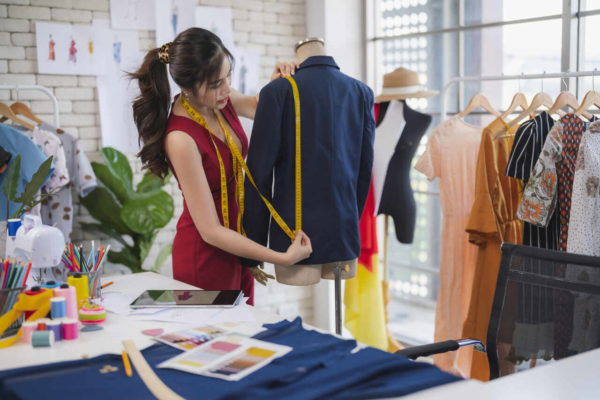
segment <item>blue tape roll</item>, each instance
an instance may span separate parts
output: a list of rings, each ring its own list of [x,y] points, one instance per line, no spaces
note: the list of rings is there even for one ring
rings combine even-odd
[[[45,331],[33,331],[31,338],[31,342],[33,347],[51,347],[54,343],[54,332],[47,330]]]
[[[52,319],[61,319],[66,317],[66,299],[63,297],[53,297],[51,300],[51,315]]]

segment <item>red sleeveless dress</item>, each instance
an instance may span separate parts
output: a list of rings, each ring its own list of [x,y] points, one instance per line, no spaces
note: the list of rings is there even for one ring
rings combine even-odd
[[[178,222],[172,250],[173,272],[174,279],[208,290],[231,289],[241,289],[249,299],[248,304],[253,305],[254,280],[249,268],[242,266],[238,257],[209,244],[204,241],[195,226],[191,216],[184,195],[183,206],[183,212]],[[220,174],[218,159],[208,131],[203,127],[191,119],[170,113],[168,124],[167,133],[176,130],[183,131],[193,138],[201,154],[203,166],[212,194],[219,221],[223,224],[221,205]],[[223,160],[227,179],[228,202],[230,229],[235,230],[237,225],[238,205],[235,197],[236,189],[236,184],[233,172],[233,156],[225,142],[213,137]],[[242,155],[246,156],[248,149],[248,139],[230,100],[221,112],[242,143]],[[177,176],[169,161],[169,166],[177,180]]]

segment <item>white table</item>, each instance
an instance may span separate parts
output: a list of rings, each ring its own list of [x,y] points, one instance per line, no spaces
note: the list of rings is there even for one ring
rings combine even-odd
[[[45,348],[34,348],[30,345],[20,341],[8,348],[0,350],[0,370],[31,366],[54,362],[73,360],[92,357],[107,353],[120,354],[123,348],[121,340],[132,339],[140,350],[156,343],[151,337],[141,334],[142,330],[157,328],[162,328],[165,332],[183,329],[186,325],[178,323],[170,323],[154,321],[144,321],[134,320],[118,314],[108,313],[106,321],[102,324],[103,330],[91,332],[80,332],[78,340],[57,342],[53,347]],[[198,289],[192,286],[152,272],[147,272],[138,274],[102,278],[104,283],[113,281],[115,282],[105,289],[140,294],[145,290],[154,289]],[[255,315],[256,323],[249,323],[251,329],[260,330],[260,324],[281,321],[281,317],[258,312],[252,306],[252,311]],[[211,321],[196,321],[190,324],[196,326],[208,325]]]
[[[402,398],[404,400],[456,400],[479,399],[493,400],[534,399],[552,400],[583,399],[600,399],[600,384],[598,380],[598,371],[600,371],[600,348],[571,357],[484,383],[474,380],[462,381],[419,392]]]
[[[596,381],[600,369],[600,348],[550,364],[542,366],[485,383],[474,380],[467,380],[441,386],[413,394],[401,398],[408,400],[448,400],[487,399],[493,400],[520,399],[542,399],[546,400],[581,399],[600,399],[600,384]],[[181,329],[185,324],[132,320],[125,316],[110,313],[101,331],[82,333],[76,341],[60,341],[50,348],[32,348],[29,344],[18,343],[8,348],[0,350],[0,370],[92,357],[108,353],[121,354],[123,339],[133,339],[140,350],[155,343],[151,338],[141,333],[144,329],[163,328],[166,332]],[[193,286],[153,273],[148,272],[140,274],[103,278],[103,282],[115,281],[110,290],[140,293],[147,289],[197,289]],[[263,323],[277,322],[282,318],[274,314],[261,313],[253,309],[256,319],[256,323],[247,323],[247,329],[258,331]],[[210,321],[200,321],[192,323],[196,326],[210,324]]]

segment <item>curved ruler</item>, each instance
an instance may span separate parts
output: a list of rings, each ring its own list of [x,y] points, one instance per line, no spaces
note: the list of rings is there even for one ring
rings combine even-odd
[[[154,372],[145,359],[132,340],[122,340],[123,345],[137,372],[146,386],[157,399],[162,400],[184,400],[184,398],[180,396],[163,383]]]

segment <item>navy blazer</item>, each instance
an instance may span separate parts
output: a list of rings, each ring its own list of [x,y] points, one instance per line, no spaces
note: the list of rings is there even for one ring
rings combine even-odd
[[[375,122],[373,113],[373,92],[368,86],[342,73],[331,56],[312,56],[302,63],[293,77],[297,83],[300,99],[301,122],[302,200],[303,230],[309,235],[314,253],[299,264],[316,264],[353,259],[360,255],[360,243],[359,222],[369,190],[372,171]],[[273,205],[291,229],[295,231],[295,116],[292,89],[289,81],[281,77],[271,82],[261,90],[250,141],[247,164],[261,192]],[[286,251],[291,242],[289,238],[270,216],[268,210],[248,180],[245,181],[245,202],[244,227],[248,237],[266,246],[269,235],[269,247],[277,251]],[[258,261],[242,260],[246,266],[256,266]]]

